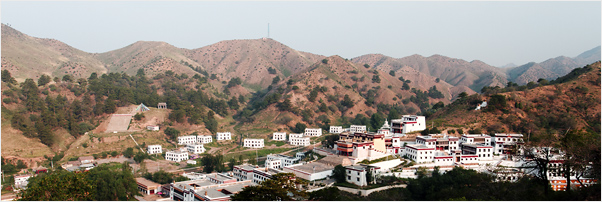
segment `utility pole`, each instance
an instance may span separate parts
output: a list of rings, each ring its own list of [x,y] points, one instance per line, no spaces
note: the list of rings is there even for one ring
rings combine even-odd
[[[268,31],[267,38],[271,37],[268,35],[270,35],[269,24],[268,22]]]

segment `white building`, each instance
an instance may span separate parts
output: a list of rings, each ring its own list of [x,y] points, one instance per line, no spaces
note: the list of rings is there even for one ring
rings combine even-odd
[[[205,144],[211,143],[212,141],[212,136],[208,135],[201,135],[197,136],[197,142]]]
[[[463,134],[461,138],[460,139],[460,144],[466,143],[469,144],[485,144],[483,145],[491,146],[491,138],[489,135],[483,134]]]
[[[160,145],[148,145],[147,148],[147,153],[149,154],[153,154],[162,153],[162,146]]]
[[[364,125],[351,125],[350,128],[350,132],[353,133],[361,133],[366,131],[366,126]]]
[[[268,159],[265,161],[265,165],[264,167],[272,169],[281,169],[282,167],[281,161],[280,160]]]
[[[282,165],[278,168],[286,167],[284,166],[290,166],[297,163],[301,159],[297,157],[292,157],[284,155],[278,154],[272,155],[274,154],[270,154],[268,155],[267,156],[267,160],[278,161],[280,161],[280,165]]]
[[[462,154],[469,155],[474,155],[478,156],[479,160],[493,160],[493,147],[482,144],[471,144],[463,143],[462,145],[461,143]]]
[[[342,126],[330,126],[329,133],[334,134],[341,134],[339,133],[343,132],[343,130]]]
[[[244,165],[240,165],[234,166],[233,171],[233,176],[239,181],[253,180],[253,170],[257,168],[258,167],[253,165],[247,164],[242,164]]]
[[[286,133],[284,132],[274,132],[273,135],[273,140],[280,141],[286,141]]]
[[[27,175],[19,175],[14,177],[15,185],[16,188],[25,189],[27,187],[28,181],[29,178],[33,176],[29,174],[25,174]]]
[[[310,163],[304,164],[296,164],[289,166],[284,167],[282,171],[289,173],[293,173],[297,177],[310,181],[321,179],[324,179],[332,175],[332,170],[333,172],[335,166],[322,163],[319,161],[315,161]]]
[[[498,134],[496,133],[492,139],[492,145],[494,148],[494,154],[508,154],[513,152],[517,145],[520,145],[524,143],[522,134]]]
[[[191,144],[197,142],[197,137],[193,135],[190,135],[186,136],[180,136],[177,138],[179,146],[180,145],[184,145]]]
[[[423,116],[409,115],[403,115],[401,119],[393,119],[391,122],[391,127],[393,131],[393,133],[399,133],[404,134],[416,131],[421,131],[426,129],[425,117]]]
[[[231,140],[231,133],[229,132],[217,132],[216,136],[216,140],[218,141],[223,140]]]
[[[243,143],[243,147],[254,148],[263,148],[264,146],[264,139],[252,139],[246,138],[248,139],[244,139]]]
[[[147,125],[147,130],[155,131],[159,131],[159,126],[153,125],[149,125],[148,127]]]
[[[310,136],[312,137],[317,136],[321,136],[322,134],[322,129],[320,128],[306,128],[305,131],[304,135],[306,136]]]
[[[259,184],[264,181],[268,179],[271,179],[273,175],[281,173],[285,173],[283,171],[275,169],[271,169],[266,167],[267,168],[255,168],[253,171],[253,182]]]
[[[433,162],[434,160],[435,152],[435,148],[430,148],[424,145],[416,144],[414,145],[406,145],[405,148],[403,155],[405,155],[410,159],[416,162],[416,163],[420,163]]]
[[[368,184],[366,177],[366,173],[370,170],[372,174],[372,184],[376,182],[375,180],[375,176],[379,167],[376,167],[364,165],[353,165],[351,166],[346,166],[346,181],[350,183],[355,184],[359,186],[367,186]]]
[[[188,153],[186,152],[184,152],[177,150],[173,151],[167,151],[165,155],[165,159],[169,161],[180,162],[180,161],[184,161],[188,160]]]
[[[198,143],[189,144],[186,146],[187,150],[189,153],[198,154],[204,153],[206,150],[203,145],[204,144],[200,143],[196,142]]]
[[[304,137],[303,134],[289,134],[289,144],[299,146],[309,146],[310,144],[310,137]]]

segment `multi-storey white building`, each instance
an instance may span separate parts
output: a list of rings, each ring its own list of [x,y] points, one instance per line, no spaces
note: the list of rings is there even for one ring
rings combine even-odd
[[[281,161],[280,160],[268,159],[265,162],[265,166],[266,168],[275,169],[281,169],[282,167]]]
[[[243,147],[254,148],[263,148],[264,146],[264,139],[252,139],[246,138],[248,139],[244,139],[243,143]]]
[[[278,168],[289,166],[290,166],[297,163],[300,159],[301,158],[296,157],[292,157],[284,155],[278,154],[272,155],[274,154],[271,154],[267,155],[267,160],[277,161],[281,161],[280,162],[281,167]]]
[[[353,133],[362,133],[366,131],[366,126],[364,125],[350,125],[350,132]]]
[[[462,149],[462,154],[469,155],[474,155],[478,156],[479,160],[493,160],[493,147],[482,144],[472,144],[464,143],[460,145]]]
[[[334,134],[339,134],[344,131],[343,130],[342,126],[330,126],[329,131],[329,133]]]
[[[186,136],[180,136],[177,138],[179,146],[180,145],[184,145],[191,144],[197,142],[197,137],[193,135],[190,135]]]
[[[424,145],[418,144],[414,144],[416,145],[406,145],[403,155],[406,155],[409,159],[413,160],[417,163],[421,163],[432,162],[434,161],[435,153],[435,148],[433,147],[430,148]]]
[[[189,153],[198,154],[204,153],[206,150],[203,145],[204,144],[200,143],[196,142],[198,143],[189,144],[186,146],[187,150]]]
[[[322,134],[322,129],[320,128],[306,128],[305,131],[304,135],[307,136],[321,136]]]
[[[208,135],[201,135],[197,136],[197,142],[204,144],[207,144],[212,142],[212,136]]]
[[[229,132],[217,132],[216,136],[216,140],[218,141],[225,140],[231,140],[231,133]]]
[[[253,180],[253,170],[257,168],[258,167],[253,165],[247,164],[242,164],[244,165],[240,165],[234,166],[233,171],[233,176],[239,181]]]
[[[177,162],[184,161],[188,160],[188,154],[189,153],[178,150],[173,150],[175,151],[167,151],[165,155],[165,159],[169,161],[173,161]]]
[[[494,154],[508,154],[513,153],[513,150],[519,145],[525,144],[524,143],[522,134],[498,134],[496,133],[492,139],[492,145],[494,148]]]
[[[291,134],[293,133],[289,134],[289,144],[299,146],[309,146],[310,144],[310,137],[304,137],[303,134]]]
[[[253,170],[253,182],[259,184],[264,181],[268,179],[271,179],[273,175],[280,173],[284,173],[284,171],[279,170],[275,169],[271,169],[266,167],[267,168],[257,168]]]
[[[162,146],[160,145],[148,145],[147,148],[147,153],[149,154],[153,154],[162,153]]]
[[[363,165],[352,165],[350,166],[346,166],[346,181],[350,183],[355,184],[359,186],[364,186],[368,185],[368,183],[366,177],[366,173],[370,170],[372,174],[372,178],[374,181],[369,183],[375,183],[375,176],[378,169],[381,169],[378,167]]]
[[[423,116],[407,115],[403,115],[401,119],[393,119],[391,122],[393,133],[399,133],[404,134],[416,131],[421,131],[426,129],[425,117]]]
[[[274,132],[273,135],[273,140],[280,141],[286,141],[286,133],[284,132]]]
[[[461,138],[460,139],[460,144],[466,143],[469,144],[485,144],[483,145],[491,146],[491,138],[489,135],[483,134],[463,134]]]

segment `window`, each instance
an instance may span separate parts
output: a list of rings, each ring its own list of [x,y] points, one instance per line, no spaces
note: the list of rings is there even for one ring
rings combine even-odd
[[[358,176],[357,179],[358,183],[360,180],[360,178]]]

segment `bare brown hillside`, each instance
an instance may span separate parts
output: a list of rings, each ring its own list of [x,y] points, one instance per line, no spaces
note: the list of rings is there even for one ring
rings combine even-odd
[[[478,92],[483,86],[496,86],[505,85],[507,81],[505,73],[498,68],[486,64],[477,60],[469,62],[459,59],[451,58],[439,55],[435,55],[428,57],[417,55],[408,56],[403,58],[393,58],[379,54],[370,54],[351,59],[358,64],[367,64],[374,68],[387,72],[391,70],[397,71],[403,67],[408,66],[418,71],[442,80],[454,86],[466,86]]]
[[[567,130],[577,130],[581,129],[593,131],[600,133],[600,113],[601,109],[600,100],[601,96],[600,79],[600,61],[588,66],[588,72],[572,79],[558,84],[547,85],[521,91],[498,93],[506,98],[506,106],[500,110],[488,110],[489,106],[482,110],[474,110],[476,104],[484,100],[491,101],[491,96],[480,95],[476,94],[467,98],[458,100],[431,116],[427,122],[432,121],[441,129],[456,128],[463,128],[465,132],[469,129],[481,129],[483,133],[497,133],[512,132],[536,135],[543,134],[556,134],[563,133]]]
[[[91,54],[74,48],[57,40],[37,38],[26,35],[6,25],[2,24],[2,69],[10,69],[13,77],[16,77],[17,81],[22,81],[26,78],[32,78],[37,79],[40,75],[44,74],[61,77],[66,74],[73,75],[77,77],[89,76],[93,72],[104,73],[108,72],[103,63],[98,60]]]
[[[222,41],[208,46],[188,51],[186,55],[197,64],[209,72],[216,75],[224,80],[228,80],[235,77],[241,78],[245,84],[260,86],[262,88],[269,86],[273,78],[277,76],[283,78],[305,70],[311,65],[325,57],[295,50],[277,41],[268,38],[266,39],[236,40]],[[274,75],[268,72],[268,68],[272,68],[276,70]]]

